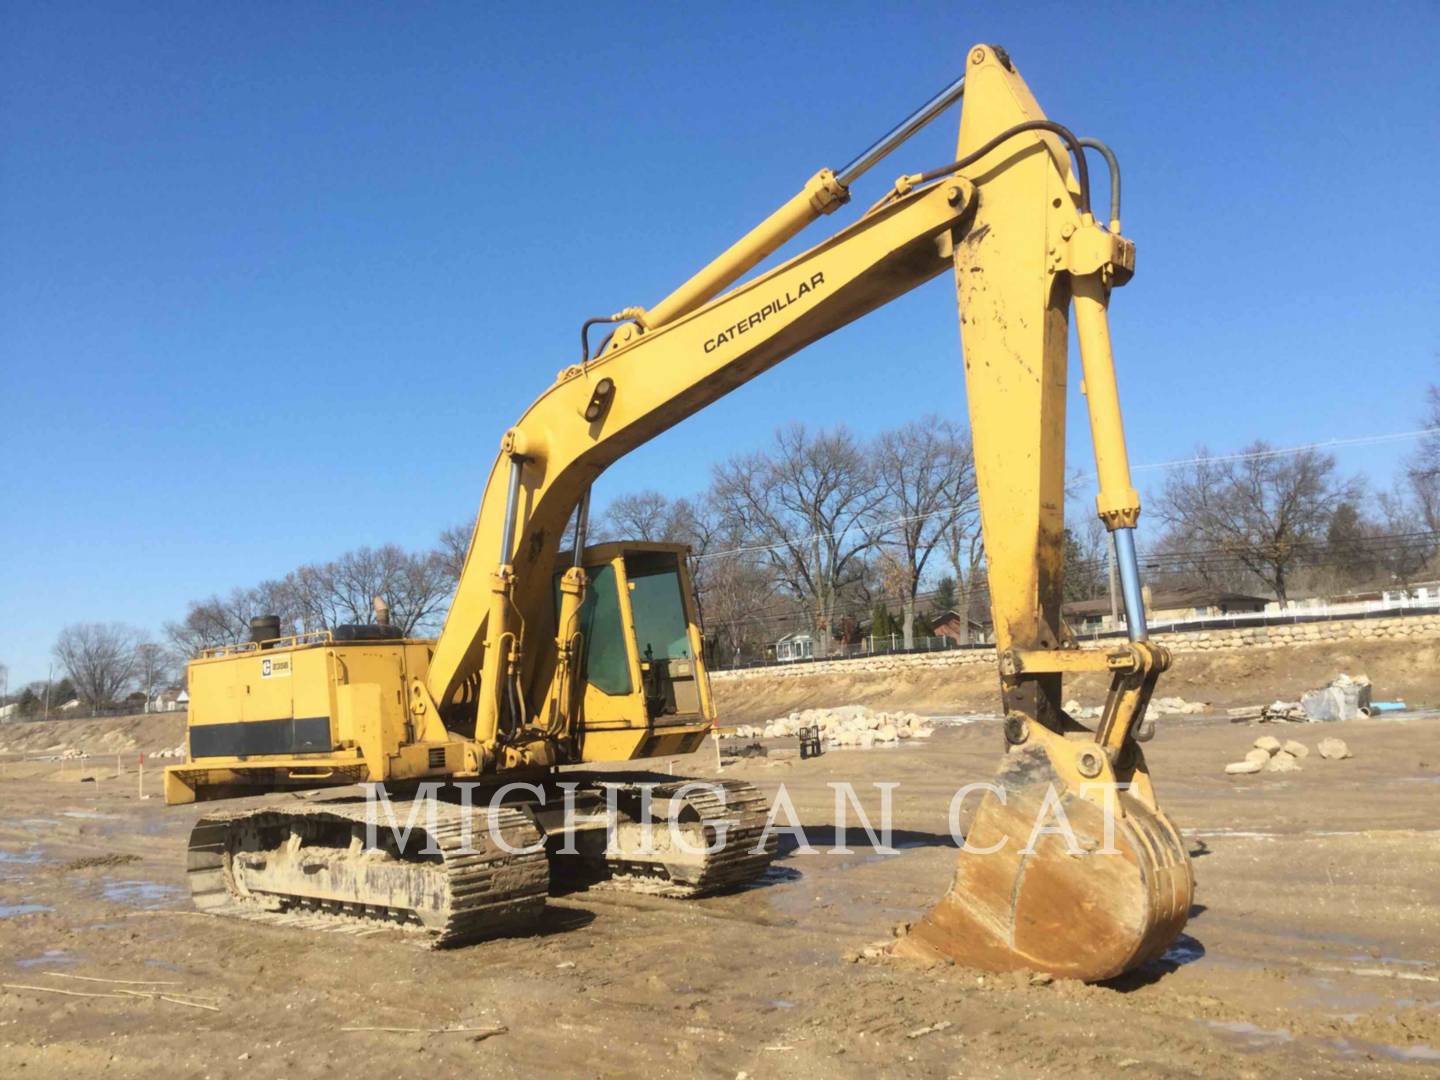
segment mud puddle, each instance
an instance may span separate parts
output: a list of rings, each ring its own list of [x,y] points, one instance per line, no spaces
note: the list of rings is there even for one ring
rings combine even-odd
[[[37,868],[45,862],[45,854],[42,848],[32,844],[23,852],[0,850],[0,881],[18,881],[24,879],[27,868]]]
[[[151,909],[163,906],[178,897],[181,891],[178,887],[142,880],[107,880],[101,887],[101,895],[108,900],[143,909]]]
[[[30,903],[19,903],[21,904],[0,905],[0,919],[6,919],[24,915],[35,914],[53,911],[53,908],[47,905]]]
[[[1403,1045],[1348,1038],[1325,1039],[1307,1036],[1297,1036],[1285,1029],[1268,1029],[1246,1021],[1224,1021],[1209,1020],[1200,1022],[1229,1045],[1246,1052],[1258,1052],[1284,1045],[1313,1048],[1333,1053],[1344,1059],[1381,1058],[1400,1063],[1440,1063],[1440,1049],[1421,1043]]]
[[[16,966],[23,969],[46,968],[58,966],[66,966],[78,963],[78,958],[62,950],[52,949],[32,957],[21,958],[14,961]]]

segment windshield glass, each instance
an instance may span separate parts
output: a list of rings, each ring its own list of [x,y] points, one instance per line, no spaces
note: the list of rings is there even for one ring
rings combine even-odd
[[[636,552],[625,555],[625,566],[630,588],[630,598],[637,644],[641,660],[665,660],[689,658],[692,652],[676,555],[670,552]]]

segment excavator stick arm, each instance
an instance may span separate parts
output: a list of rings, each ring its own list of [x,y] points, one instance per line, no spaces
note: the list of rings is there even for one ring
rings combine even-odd
[[[1096,509],[1107,527],[1128,539],[1140,512],[1130,479],[1108,330],[1109,291],[1133,272],[1133,247],[1099,227],[1083,203],[1077,218],[1068,158],[1052,133],[1000,145],[974,164],[979,203],[970,228],[954,249],[955,274],[978,489],[1009,751],[996,780],[973,815],[952,886],[896,949],[994,969],[1031,968],[1093,981],[1117,975],[1162,953],[1184,926],[1194,885],[1180,833],[1157,806],[1137,737],[1156,677],[1170,664],[1167,651],[1147,644],[1139,595],[1126,597],[1131,645],[1107,654],[1076,650],[1062,619],[1068,314],[1074,306],[1100,489]],[[1044,118],[1003,51],[981,45],[970,53],[957,157],[976,154],[998,131]],[[1087,732],[1062,711],[1062,674],[1086,669],[1111,671],[1112,682],[1097,733]],[[1129,589],[1139,594],[1132,564]]]

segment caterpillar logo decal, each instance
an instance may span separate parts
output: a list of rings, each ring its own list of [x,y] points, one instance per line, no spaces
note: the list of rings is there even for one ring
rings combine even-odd
[[[715,351],[718,347],[731,341],[739,334],[747,333],[750,328],[758,326],[771,316],[791,305],[824,284],[824,272],[817,272],[807,281],[802,281],[798,286],[786,289],[783,296],[777,297],[758,310],[707,340],[704,345],[704,350],[707,354]]]
[[[261,677],[266,679],[274,677],[289,677],[292,672],[292,661],[290,657],[263,658],[261,665]]]

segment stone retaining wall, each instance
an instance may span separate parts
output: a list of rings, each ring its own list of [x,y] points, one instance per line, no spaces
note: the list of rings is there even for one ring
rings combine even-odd
[[[1337,619],[1295,624],[1154,634],[1152,639],[1178,654],[1231,649],[1279,648],[1294,645],[1359,640],[1440,640],[1440,615],[1416,615],[1374,619]],[[768,666],[729,671],[712,671],[711,679],[721,681],[759,677],[815,677],[833,674],[846,674],[996,664],[994,649],[955,649],[932,653],[894,654]],[[1085,643],[1089,647],[1097,647],[1117,638]]]

